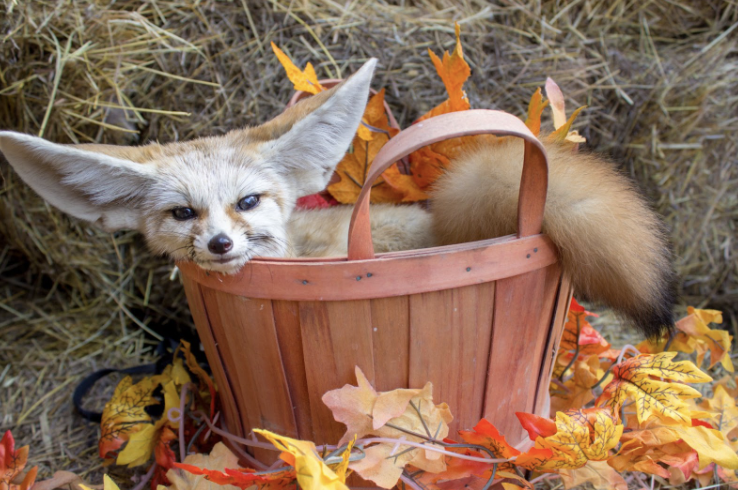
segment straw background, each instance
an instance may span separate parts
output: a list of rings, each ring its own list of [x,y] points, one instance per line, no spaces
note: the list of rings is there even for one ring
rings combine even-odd
[[[560,1],[508,0],[492,3],[472,0],[372,1],[160,0],[156,1],[46,0],[3,0],[0,10],[0,127],[42,136],[53,141],[127,144],[191,139],[265,121],[281,112],[293,90],[268,45],[274,40],[300,66],[311,60],[321,78],[345,77],[373,55],[381,61],[373,86],[387,88],[387,100],[403,127],[446,96],[426,52],[454,48],[453,21],[461,23],[463,47],[473,75],[466,88],[473,108],[496,108],[523,116],[531,93],[550,76],[563,88],[569,111],[586,104],[575,125],[593,150],[612,156],[639,183],[666,220],[672,234],[683,303],[725,310],[728,327],[735,330],[738,293],[738,86],[738,4],[732,0],[586,0]],[[105,234],[58,212],[34,195],[2,160],[0,174],[0,431],[12,429],[19,444],[31,444],[31,459],[45,477],[57,469],[69,469],[98,480],[97,429],[74,414],[69,391],[85,374],[102,367],[124,367],[149,361],[155,341],[144,329],[172,337],[191,335],[189,314],[179,281],[166,260],[148,253],[137,233]],[[115,379],[100,383],[88,404],[100,407]]]

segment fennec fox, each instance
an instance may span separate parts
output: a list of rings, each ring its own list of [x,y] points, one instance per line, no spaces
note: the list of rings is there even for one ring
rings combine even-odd
[[[141,231],[153,252],[166,254],[176,260],[191,260],[205,269],[234,274],[252,257],[345,255],[350,207],[308,211],[293,211],[297,198],[323,190],[360,124],[376,60],[371,60],[343,84],[301,102],[262,126],[232,131],[223,136],[203,138],[188,142],[126,147],[103,145],[58,145],[36,137],[10,132],[0,132],[0,150],[24,181],[49,202],[64,212],[108,230],[133,229]],[[572,277],[576,292],[611,306],[628,317],[645,333],[651,336],[672,325],[673,273],[661,223],[626,179],[598,158],[553,146],[547,147],[551,174],[543,228],[560,249],[563,265]],[[428,212],[417,205],[373,206],[372,226],[376,251],[405,250],[501,236],[515,232],[523,144],[480,137],[437,183]]]

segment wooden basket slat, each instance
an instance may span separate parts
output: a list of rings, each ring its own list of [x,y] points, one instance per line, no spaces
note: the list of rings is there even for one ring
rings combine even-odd
[[[298,434],[302,438],[313,438],[313,426],[312,422],[307,379],[305,369],[305,362],[299,314],[300,302],[273,300],[272,305],[275,325],[277,330],[277,337],[295,416]]]
[[[355,384],[355,365],[360,366],[370,381],[374,380],[374,370],[370,310],[369,300],[340,302],[316,302],[310,301],[300,302],[300,321],[311,412],[313,420],[313,435],[317,444],[334,443],[344,434],[345,427],[334,420],[331,411],[322,403],[322,395],[327,391],[341,387],[346,384]]]
[[[484,393],[483,387],[486,373],[489,348],[492,305],[494,301],[494,282],[410,296],[410,387],[420,388],[429,380],[433,380],[433,395],[436,402],[451,401],[454,405],[454,421],[449,425],[452,436],[458,428],[475,424],[482,412]],[[458,404],[453,401],[462,399],[465,404]]]
[[[550,318],[551,312],[542,312],[540,308],[543,303],[546,269],[540,269],[528,273],[497,281],[491,349],[484,408],[484,417],[493,422],[502,434],[506,434],[508,442],[514,445],[525,439],[524,433],[514,413],[520,411],[529,411],[534,401],[528,390],[536,389],[540,362],[530,362],[539,350],[536,346],[541,345],[545,342],[545,334],[540,329],[540,317],[544,315]]]
[[[183,276],[183,283],[190,310],[207,357],[218,390],[226,425],[230,432],[239,436],[244,434],[239,408],[231,387],[231,383],[218,348],[209,318],[207,306],[202,295],[202,286],[187,276]]]
[[[548,336],[546,348],[542,357],[542,366],[540,372],[538,383],[539,387],[548,386],[551,378],[553,367],[553,363],[556,358],[560,342],[565,326],[565,322],[572,296],[572,291],[570,278],[566,274],[562,274],[556,294],[555,304],[553,306],[553,313],[551,323],[548,329]],[[539,388],[533,413],[543,416],[548,416],[550,412],[550,399],[548,389]]]
[[[373,353],[375,369],[375,390],[380,391],[389,391],[401,387],[409,386],[409,323],[409,300],[407,295],[387,298],[374,299],[370,300],[371,308],[371,322],[373,338]]]
[[[262,428],[296,436],[297,429],[283,368],[274,326],[270,300],[255,300],[222,293],[206,288],[202,296],[210,306],[209,311],[217,310],[217,314],[210,318],[221,355],[228,366],[240,366],[237,373],[229,373],[234,394],[239,401],[241,416],[245,418],[245,430],[247,434],[253,428]],[[279,455],[272,451],[256,449],[253,455],[266,462],[274,462]]]

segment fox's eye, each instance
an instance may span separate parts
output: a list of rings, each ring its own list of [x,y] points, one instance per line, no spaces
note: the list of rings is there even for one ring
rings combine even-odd
[[[244,211],[249,210],[255,207],[259,204],[260,200],[260,195],[250,195],[243,198],[238,202],[237,207],[239,210]]]
[[[196,217],[195,211],[191,208],[183,207],[173,208],[172,213],[173,216],[176,220],[183,221],[192,219]]]

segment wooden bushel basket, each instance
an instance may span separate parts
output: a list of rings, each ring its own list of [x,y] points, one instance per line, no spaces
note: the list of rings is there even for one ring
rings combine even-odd
[[[245,437],[254,428],[263,428],[292,437],[335,445],[345,431],[321,400],[323,393],[356,382],[354,369],[357,364],[378,391],[420,387],[431,380],[435,403],[448,402],[454,417],[449,438],[460,428],[471,428],[483,417],[492,422],[512,445],[525,449],[527,438],[514,413],[519,411],[549,416],[548,390],[553,361],[565,321],[571,294],[569,279],[562,274],[556,248],[541,231],[547,184],[547,164],[543,146],[518,118],[499,111],[473,110],[438,116],[412,126],[391,139],[377,155],[354,210],[349,235],[348,257],[320,259],[253,259],[236,275],[211,274],[190,263],[180,263],[189,305],[219,390],[228,431]],[[369,193],[371,185],[388,166],[421,147],[449,138],[486,133],[518,137],[525,140],[525,158],[520,191],[517,235],[456,245],[374,255],[369,220]],[[273,458],[256,449],[255,456],[269,460]]]

